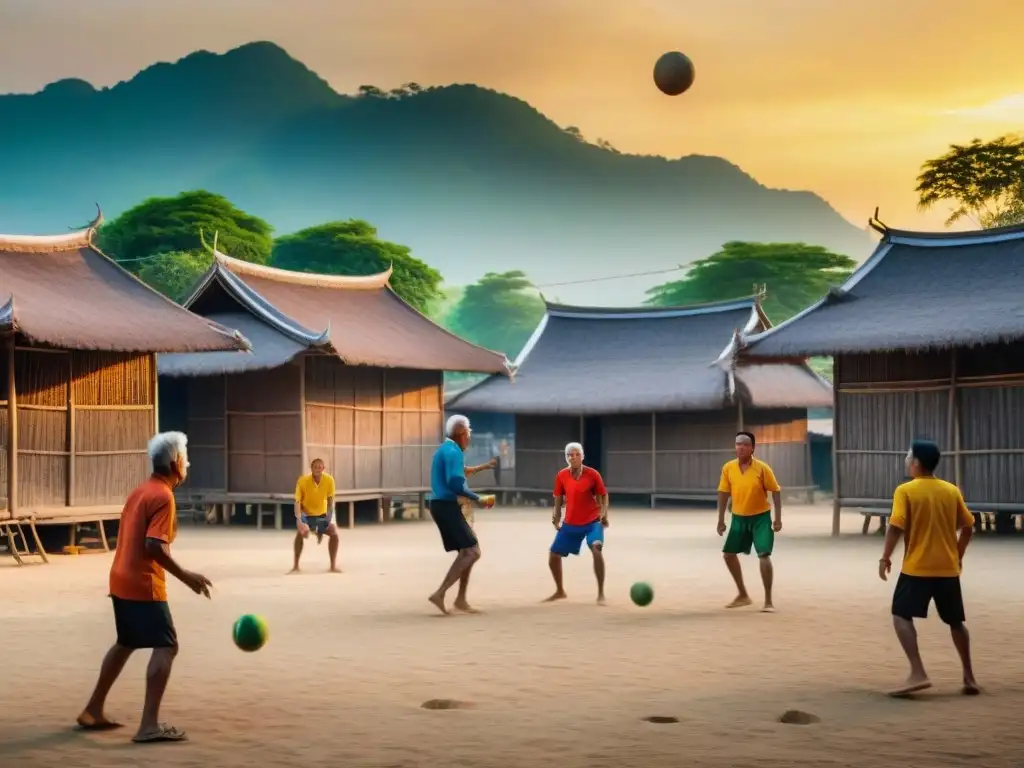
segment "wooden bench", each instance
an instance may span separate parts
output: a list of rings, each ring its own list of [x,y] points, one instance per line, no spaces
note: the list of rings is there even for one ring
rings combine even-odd
[[[892,511],[884,508],[861,508],[857,510],[864,518],[862,529],[862,535],[868,535],[872,518],[878,518],[880,523],[878,533],[884,533],[887,528],[887,523]]]

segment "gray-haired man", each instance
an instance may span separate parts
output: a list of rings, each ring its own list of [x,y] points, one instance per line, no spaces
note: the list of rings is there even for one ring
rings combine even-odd
[[[166,571],[170,573],[196,593],[209,597],[210,580],[200,574],[184,570],[170,555],[170,545],[175,539],[177,527],[173,489],[185,480],[188,468],[186,436],[178,431],[155,435],[150,441],[148,448],[153,474],[128,496],[121,514],[119,534],[109,577],[109,594],[113,602],[117,639],[104,658],[94,692],[77,721],[83,730],[108,730],[122,726],[105,715],[106,698],[132,653],[139,649],[153,649],[148,667],[144,707],[139,728],[132,741],[139,743],[182,741],[187,738],[184,732],[159,722],[159,709],[178,647],[176,632],[167,602]]]
[[[469,420],[463,415],[452,415],[446,423],[446,439],[435,452],[432,462],[430,512],[437,526],[446,552],[457,551],[457,555],[439,589],[428,598],[442,613],[449,614],[444,602],[447,590],[459,580],[461,586],[454,607],[465,612],[474,612],[467,602],[466,595],[471,570],[481,554],[477,538],[461,509],[459,499],[463,497],[484,508],[493,507],[493,496],[483,499],[467,487],[465,471],[465,451],[470,442],[471,434]]]
[[[598,589],[597,604],[604,605],[605,562],[603,556],[604,528],[608,527],[608,492],[599,471],[583,464],[583,447],[574,441],[565,447],[565,458],[568,466],[556,475],[554,487],[554,507],[552,522],[557,532],[550,549],[549,565],[557,590],[546,602],[565,599],[562,562],[569,554],[578,555],[585,540],[592,554]],[[564,524],[561,519],[563,505],[566,511]]]

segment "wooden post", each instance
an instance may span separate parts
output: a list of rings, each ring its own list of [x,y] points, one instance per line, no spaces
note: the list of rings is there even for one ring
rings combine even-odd
[[[656,443],[656,413],[652,411],[651,418],[651,459],[652,463],[651,470],[651,491],[650,506],[653,511],[655,507],[657,488],[657,483],[656,460],[657,456]]]
[[[67,423],[66,436],[68,452],[66,491],[65,502],[68,507],[74,506],[74,490],[76,483],[76,463],[75,458],[76,436],[75,414],[73,390],[74,382],[74,368],[73,364],[74,352],[68,352],[68,359]],[[102,531],[102,520],[99,524]]]
[[[349,499],[348,504],[348,529],[354,529],[355,513],[355,502]]]
[[[737,396],[737,431],[744,431],[744,413],[743,402],[741,398]]]
[[[378,487],[386,491],[384,473],[385,465],[384,454],[386,443],[386,429],[387,421],[385,416],[385,412],[387,401],[387,374],[386,369],[382,369],[381,374],[381,409],[380,416],[381,424],[380,429],[379,464],[379,478]],[[383,523],[385,519],[383,504],[383,498],[378,503],[378,518],[379,522]],[[403,436],[403,445],[405,440],[404,429],[404,418],[402,430]],[[404,459],[402,463],[404,469]],[[404,470],[402,479],[404,480]]]
[[[149,354],[151,388],[153,412],[152,410],[153,418],[152,431],[155,435],[160,432],[158,391],[159,391],[157,364],[157,359],[156,354]]]
[[[954,456],[954,483],[962,490],[962,455],[961,457],[959,406],[957,394],[957,351],[955,347],[951,349],[951,374],[949,395],[948,434]]]
[[[299,360],[299,374],[300,380],[299,384],[300,402],[300,418],[302,466],[299,474],[304,474],[309,462],[307,439],[306,406],[306,354],[302,354]]]
[[[17,444],[18,440],[16,378],[15,373],[15,350],[16,342],[15,335],[13,332],[9,338],[8,357],[8,460],[7,464],[8,478],[8,511],[12,518],[16,518],[18,507],[17,491],[18,461]]]
[[[839,406],[840,400],[841,375],[840,356],[833,356],[833,416],[832,455],[833,503],[832,536],[840,536],[840,516],[841,504],[838,444],[840,433],[840,410]]]
[[[223,461],[224,489],[225,493],[230,492],[230,485],[229,432],[228,399],[228,388],[229,378],[226,374],[222,374],[223,386]]]
[[[805,425],[804,438],[804,458],[805,462],[804,483],[807,488],[807,504],[814,504],[814,482],[812,468],[812,457],[808,419],[804,418]]]

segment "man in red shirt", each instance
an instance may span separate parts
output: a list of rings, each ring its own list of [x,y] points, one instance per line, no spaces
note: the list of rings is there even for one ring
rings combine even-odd
[[[557,590],[546,602],[551,602],[566,598],[563,583],[562,559],[569,555],[579,555],[584,539],[593,555],[594,570],[598,586],[597,603],[602,606],[605,602],[604,590],[605,568],[603,554],[604,530],[608,525],[608,493],[600,473],[594,469],[583,465],[583,449],[579,443],[569,443],[565,449],[565,456],[568,466],[556,475],[554,490],[554,508],[552,522],[557,532],[550,550],[549,565]],[[563,504],[566,511],[564,524],[562,520]]]

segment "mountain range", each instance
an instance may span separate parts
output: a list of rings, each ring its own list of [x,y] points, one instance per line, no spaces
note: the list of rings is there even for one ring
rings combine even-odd
[[[523,270],[538,284],[669,268],[711,254],[726,240],[799,241],[818,244],[859,259],[870,251],[873,240],[813,193],[768,188],[723,158],[692,155],[676,159],[631,155],[583,141],[519,99],[469,84],[345,96],[273,43],[257,41],[221,54],[199,51],[173,63],[155,64],[113,87],[98,89],[80,79],[56,81],[37,93],[0,96],[0,232],[57,233],[87,222],[97,201],[109,219],[146,197],[202,188],[225,195],[242,208],[270,221],[279,235],[328,220],[362,217],[377,226],[382,237],[411,246],[414,254],[440,270],[449,284],[469,283],[487,271]],[[665,280],[664,276],[561,287],[544,293],[565,302],[619,304],[639,302],[643,288]]]

